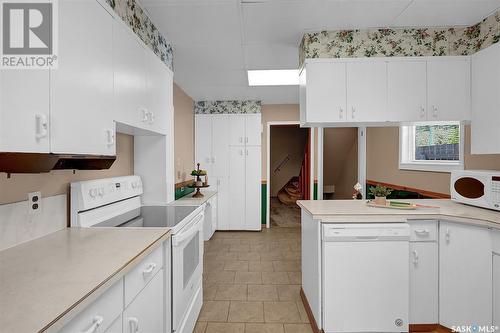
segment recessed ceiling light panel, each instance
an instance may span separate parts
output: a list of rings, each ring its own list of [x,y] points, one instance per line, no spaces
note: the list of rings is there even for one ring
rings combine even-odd
[[[299,73],[297,69],[293,69],[291,70],[248,70],[248,80],[249,86],[278,86],[295,85],[299,85]]]

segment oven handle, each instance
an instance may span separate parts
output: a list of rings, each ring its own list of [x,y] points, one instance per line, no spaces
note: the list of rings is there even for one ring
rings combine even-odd
[[[195,222],[192,222],[187,231],[181,233],[181,234],[172,236],[172,240],[173,246],[177,246],[186,240],[192,237],[195,233],[199,231],[199,230],[200,229],[195,226],[202,221],[204,217],[204,213],[200,213],[195,219]]]

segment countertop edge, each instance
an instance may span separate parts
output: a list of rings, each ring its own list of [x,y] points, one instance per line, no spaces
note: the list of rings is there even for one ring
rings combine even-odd
[[[164,233],[121,267],[98,285],[91,291],[78,300],[68,309],[43,327],[39,332],[49,332],[47,333],[57,332],[78,315],[82,311],[96,300],[118,281],[122,278],[143,259],[157,248],[162,245],[164,241],[170,237],[171,231],[166,229]]]

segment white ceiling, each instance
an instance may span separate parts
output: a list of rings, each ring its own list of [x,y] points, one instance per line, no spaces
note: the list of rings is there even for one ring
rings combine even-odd
[[[292,69],[298,67],[298,46],[304,33],[310,31],[380,27],[473,25],[500,7],[500,0],[142,0],[145,8],[162,33],[173,43],[174,53],[175,81],[195,100],[260,99],[266,104],[298,103],[298,88],[293,86],[273,87],[248,87],[246,69]]]

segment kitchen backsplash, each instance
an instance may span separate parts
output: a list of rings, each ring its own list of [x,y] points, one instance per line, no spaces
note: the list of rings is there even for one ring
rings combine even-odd
[[[169,68],[173,71],[173,49],[171,43],[167,41],[165,37],[161,34],[155,25],[140,6],[136,0],[106,0],[109,6],[116,12],[118,16],[122,18],[141,39],[144,43],[154,51]]]
[[[199,101],[195,102],[194,107],[194,113],[197,114],[256,114],[261,113],[261,102],[253,100],[248,100],[244,101]]]
[[[44,198],[42,198],[40,211],[36,213],[29,213],[28,206],[29,204],[27,200],[10,204],[0,205],[0,251],[18,244],[29,241],[66,228],[67,224],[67,195],[63,194]]]
[[[500,38],[500,9],[477,24],[469,27],[418,28],[398,28],[350,30],[324,31],[304,34],[299,50],[300,67],[306,58],[347,58],[370,57],[413,56],[445,56],[468,55],[472,54],[495,43],[499,42]]]

